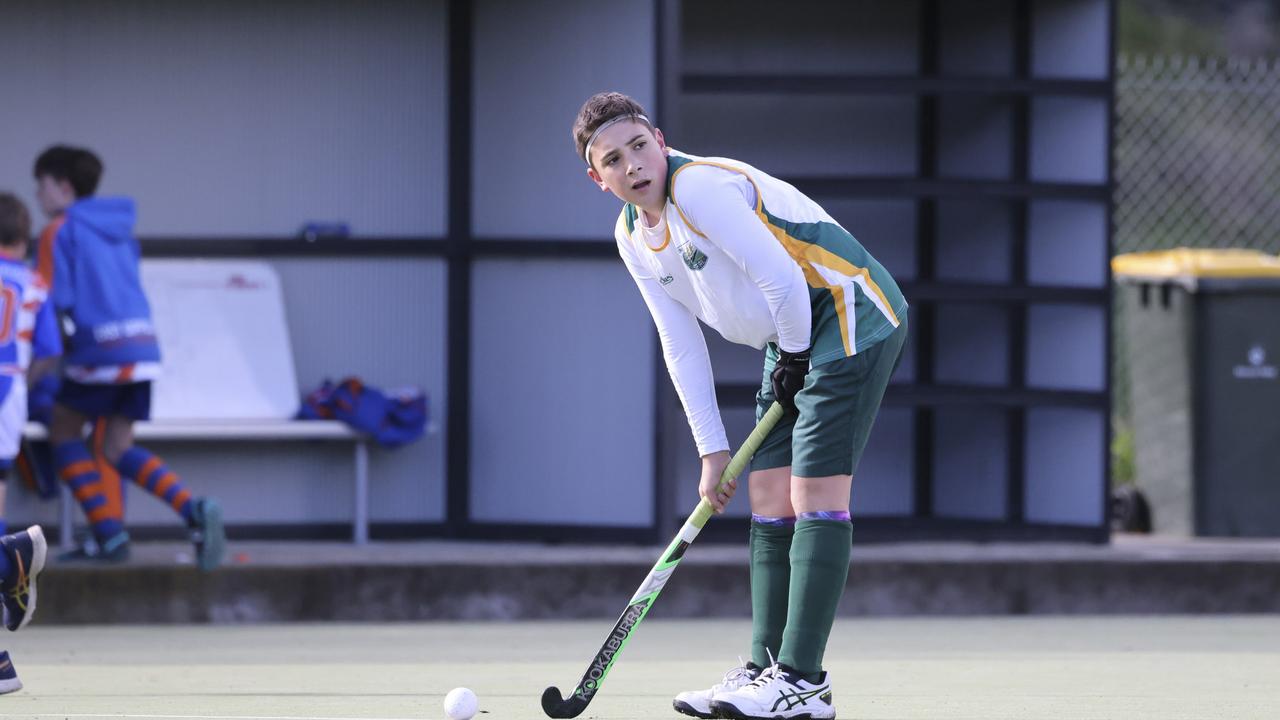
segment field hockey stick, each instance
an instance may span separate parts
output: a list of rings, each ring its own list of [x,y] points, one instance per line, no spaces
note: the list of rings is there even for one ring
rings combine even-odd
[[[546,688],[541,699],[542,709],[550,718],[574,718],[584,711],[602,684],[610,669],[636,629],[651,608],[688,548],[713,513],[713,507],[707,499],[703,498],[641,584],[577,686],[568,698],[563,698],[558,688],[554,686]],[[775,401],[762,418],[723,471],[716,492],[741,473],[766,436],[773,428],[783,413],[782,407]]]

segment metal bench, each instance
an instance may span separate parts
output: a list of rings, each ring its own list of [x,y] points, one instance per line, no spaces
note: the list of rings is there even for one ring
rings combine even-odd
[[[300,402],[280,277],[269,264],[256,260],[143,259],[140,274],[150,300],[164,359],[164,371],[153,390],[152,421],[135,424],[135,436],[141,443],[171,441],[210,443],[350,442],[353,446],[354,484],[352,539],[357,545],[368,541],[368,438],[336,420],[292,420]],[[63,487],[60,512],[62,545],[71,545],[75,504],[68,489]],[[38,440],[46,438],[44,427],[29,422],[25,437]]]
[[[135,436],[140,441],[237,442],[282,442],[299,441],[350,442],[353,446],[353,489],[352,542],[358,545],[368,543],[368,438],[341,422],[332,420],[295,420],[273,421],[253,420],[233,422],[220,420],[206,422],[184,421],[139,422],[135,426]],[[73,526],[76,503],[66,485],[61,485],[60,506],[60,544],[65,548],[73,547]],[[28,440],[45,440],[47,436],[44,426],[28,422],[24,434]]]

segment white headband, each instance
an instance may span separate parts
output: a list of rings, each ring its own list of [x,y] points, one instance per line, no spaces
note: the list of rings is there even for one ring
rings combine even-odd
[[[586,144],[583,155],[584,159],[590,168],[591,165],[590,156],[592,145],[602,131],[615,124],[622,121],[636,119],[640,120],[650,127],[653,125],[645,115],[637,113],[631,113],[617,116],[601,124],[592,134]]]

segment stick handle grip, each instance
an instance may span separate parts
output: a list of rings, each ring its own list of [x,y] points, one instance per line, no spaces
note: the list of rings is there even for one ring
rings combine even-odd
[[[774,402],[738,450],[733,456],[723,472],[717,487],[717,491],[729,481],[739,475],[784,413],[782,406]],[[689,522],[700,530],[715,511],[712,506],[704,497],[699,503],[689,518]]]

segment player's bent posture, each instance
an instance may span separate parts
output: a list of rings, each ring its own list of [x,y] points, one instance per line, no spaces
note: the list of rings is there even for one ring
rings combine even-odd
[[[151,382],[160,372],[160,354],[148,303],[140,279],[140,249],[133,233],[136,212],[133,201],[125,197],[103,198],[94,196],[104,167],[95,154],[79,147],[53,146],[38,156],[34,168],[38,201],[51,222],[43,233],[37,252],[37,268],[49,283],[55,308],[70,328],[62,379],[48,429],[58,476],[70,486],[91,524],[95,541],[69,558],[120,561],[128,556],[129,538],[124,526],[121,487],[104,473],[117,471],[172,507],[190,529],[199,568],[210,571],[221,562],[225,541],[219,505],[211,498],[196,498],[158,456],[134,444],[133,423],[150,418]],[[83,438],[85,424],[91,420],[105,422],[103,451],[112,468],[99,467]]]
[[[765,350],[763,381],[757,396],[757,419],[776,400],[788,410],[753,458],[749,478],[753,627],[750,662],[708,690],[680,693],[673,702],[679,712],[700,717],[761,718],[833,718],[831,678],[821,663],[847,576],[851,544],[849,505],[852,477],[907,336],[907,303],[893,279],[865,249],[818,205],[790,185],[742,162],[723,158],[700,158],[671,149],[635,100],[617,93],[600,93],[586,100],[572,130],[590,179],[625,202],[615,228],[617,247],[656,323],[668,370],[686,411],[702,461],[699,491],[721,513],[737,486],[714,492],[729,459],[728,444],[715,397],[712,370],[699,319],[731,341]]]

